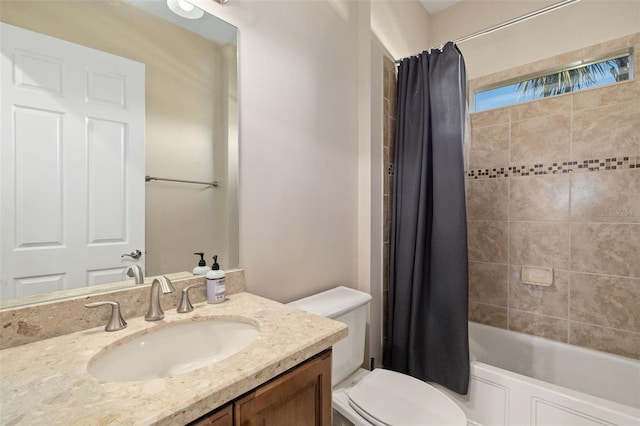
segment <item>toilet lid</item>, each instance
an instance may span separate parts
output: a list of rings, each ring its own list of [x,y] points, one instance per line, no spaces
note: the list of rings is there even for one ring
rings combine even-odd
[[[456,404],[443,393],[426,383],[415,378],[399,373],[382,369],[375,369],[346,392],[351,407],[371,423],[378,426],[408,426],[412,425],[465,426],[467,422],[466,417],[460,407]]]

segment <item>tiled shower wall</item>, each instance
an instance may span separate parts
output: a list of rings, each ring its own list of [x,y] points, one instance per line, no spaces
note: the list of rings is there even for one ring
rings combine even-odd
[[[383,233],[383,344],[386,344],[387,316],[386,317],[389,283],[389,258],[391,219],[391,208],[393,184],[393,173],[392,166],[395,160],[396,111],[396,101],[397,95],[395,62],[384,55],[383,60],[383,165],[384,184],[383,193],[383,224],[384,228]]]
[[[640,79],[535,101],[471,115],[472,134],[467,181],[467,205],[469,257],[470,320],[640,359]],[[638,34],[536,64],[470,82],[470,89],[532,72],[550,67],[632,46],[640,53],[640,38]],[[554,268],[554,281],[550,287],[523,284],[520,277],[522,265]],[[640,71],[636,57],[635,70]]]
[[[467,176],[467,205],[469,254],[470,320],[640,359],[640,79],[630,81],[471,115],[472,137]],[[384,253],[383,304],[386,312],[392,179],[387,172],[394,159],[396,82],[394,62],[384,58]],[[470,81],[468,90],[631,46],[640,54],[640,33],[493,75]],[[554,282],[549,288],[521,284],[520,274],[522,265],[554,268]],[[383,341],[386,337],[386,314],[384,318]],[[640,70],[636,55],[636,75]]]

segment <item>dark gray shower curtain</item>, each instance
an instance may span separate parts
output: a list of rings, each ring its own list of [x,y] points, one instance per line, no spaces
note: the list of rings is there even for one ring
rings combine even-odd
[[[384,352],[384,367],[427,381],[433,381],[461,394],[467,394],[469,379],[468,323],[468,279],[463,147],[466,107],[466,79],[464,61],[461,53],[453,43],[448,43],[441,51],[437,49],[402,60],[398,72],[398,103],[394,188],[390,256],[390,272],[387,321],[387,339]]]

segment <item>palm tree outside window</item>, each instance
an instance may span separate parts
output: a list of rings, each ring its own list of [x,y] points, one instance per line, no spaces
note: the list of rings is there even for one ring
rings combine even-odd
[[[563,67],[562,69],[537,75],[524,77],[517,80],[501,84],[497,87],[486,88],[475,93],[475,112],[511,105],[519,103],[577,91],[619,82],[625,81],[633,78],[633,53],[628,51],[622,54],[610,56],[591,61],[582,61],[577,65]]]

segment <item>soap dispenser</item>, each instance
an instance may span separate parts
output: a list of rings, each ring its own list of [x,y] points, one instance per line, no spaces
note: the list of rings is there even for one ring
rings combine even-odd
[[[217,262],[217,255],[213,257],[213,263],[210,271],[206,275],[207,297],[207,302],[213,304],[222,303],[225,299],[225,272],[222,270]]]
[[[196,255],[200,256],[200,259],[198,265],[193,270],[193,274],[196,275],[206,275],[211,269],[210,267],[206,266],[206,263],[204,259],[204,253],[202,252],[197,252],[193,254]]]

